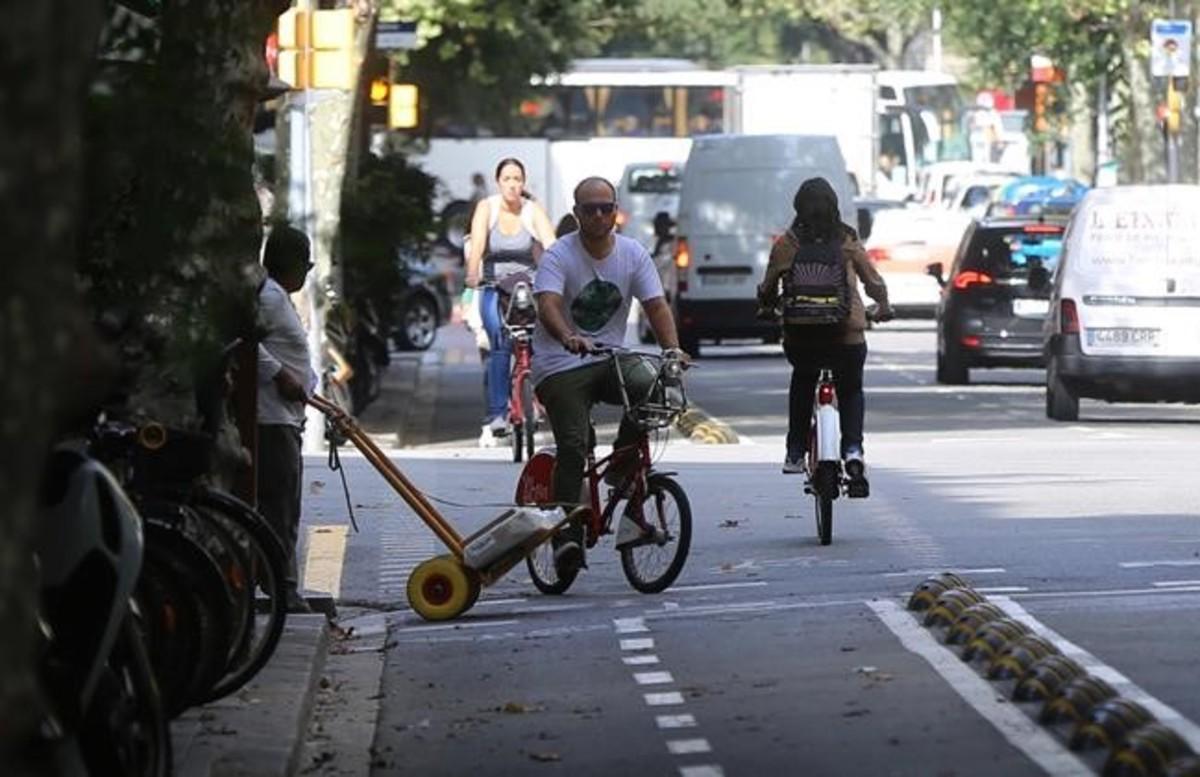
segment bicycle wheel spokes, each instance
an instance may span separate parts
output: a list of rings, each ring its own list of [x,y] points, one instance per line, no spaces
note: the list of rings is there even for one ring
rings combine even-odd
[[[560,578],[554,563],[554,548],[551,542],[545,542],[539,546],[526,557],[526,565],[532,582],[541,593],[549,595],[559,595],[566,592],[576,578],[578,570]]]
[[[642,593],[658,593],[670,586],[680,573],[689,551],[692,527],[690,506],[685,492],[677,482],[666,476],[651,476],[648,481],[646,497],[641,506],[643,521],[654,536],[647,536],[640,541],[621,549],[622,569],[631,586]]]

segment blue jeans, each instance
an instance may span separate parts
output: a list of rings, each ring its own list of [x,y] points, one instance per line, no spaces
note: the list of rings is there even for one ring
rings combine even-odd
[[[502,323],[499,308],[499,295],[495,288],[484,288],[481,300],[481,319],[489,339],[490,349],[485,368],[485,382],[487,402],[485,422],[489,422],[497,417],[506,418],[508,409],[512,347]]]

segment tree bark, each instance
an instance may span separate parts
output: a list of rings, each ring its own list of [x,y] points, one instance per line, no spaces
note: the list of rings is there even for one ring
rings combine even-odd
[[[0,5],[0,161],[0,234],[5,234],[4,282],[0,285],[0,359],[5,373],[0,383],[0,405],[6,409],[0,427],[0,446],[6,453],[0,475],[0,623],[4,624],[0,639],[0,760],[6,774],[45,774],[45,766],[18,762],[12,748],[22,743],[36,725],[42,709],[33,660],[37,584],[31,546],[36,487],[57,418],[80,400],[74,389],[87,379],[98,355],[81,340],[88,322],[74,296],[72,275],[81,202],[81,117],[86,86],[100,23],[100,5],[94,0],[45,0],[34,4],[8,0]]]

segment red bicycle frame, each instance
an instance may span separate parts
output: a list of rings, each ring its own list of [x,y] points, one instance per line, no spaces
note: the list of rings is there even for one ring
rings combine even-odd
[[[531,360],[532,356],[531,333],[513,327],[509,332],[512,339],[512,367],[510,377],[510,383],[508,417],[511,426],[523,425],[526,421],[521,401],[522,391],[525,381],[531,380]]]
[[[588,451],[584,475],[588,488],[588,504],[590,511],[586,534],[586,546],[592,548],[604,534],[611,533],[612,520],[618,503],[626,497],[631,505],[635,505],[635,511],[630,517],[644,529],[646,528],[641,509],[647,490],[647,479],[652,467],[652,462],[648,435],[642,434],[636,443],[620,448],[597,460],[593,449]],[[630,456],[636,456],[636,464],[627,477],[633,480],[623,488],[613,488],[601,510],[600,483],[616,462]]]

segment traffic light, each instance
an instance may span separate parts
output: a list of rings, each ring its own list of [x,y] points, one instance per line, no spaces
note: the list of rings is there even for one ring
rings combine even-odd
[[[1041,82],[1034,84],[1034,120],[1033,125],[1036,132],[1045,132],[1049,130],[1049,122],[1047,116],[1047,112],[1050,102],[1050,87],[1048,83]]]
[[[354,54],[355,18],[353,9],[315,10],[292,8],[280,15],[278,22],[278,64],[279,78],[295,88],[353,89],[356,82],[357,72]]]
[[[371,105],[376,106],[385,106],[389,105],[389,96],[391,87],[389,78],[386,76],[377,76],[370,82],[369,93],[369,97]]]
[[[390,85],[388,99],[389,112],[388,117],[388,126],[392,129],[413,129],[419,125],[419,90],[416,84],[402,84],[394,83]]]

